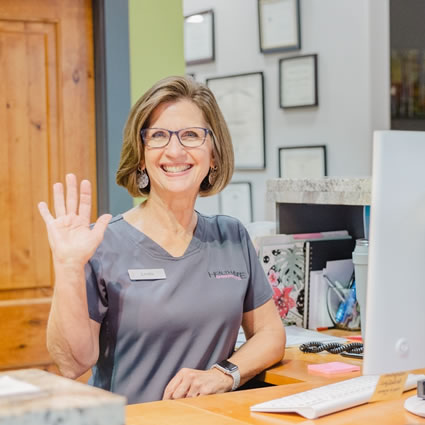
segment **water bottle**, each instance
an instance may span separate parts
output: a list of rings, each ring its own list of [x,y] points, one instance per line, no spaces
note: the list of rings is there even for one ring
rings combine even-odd
[[[366,319],[366,304],[367,282],[368,258],[368,253],[369,241],[366,239],[357,239],[355,248],[353,252],[352,256],[354,267],[355,278],[356,284],[356,296],[358,304],[360,309],[361,329],[362,337],[364,341],[364,334]]]

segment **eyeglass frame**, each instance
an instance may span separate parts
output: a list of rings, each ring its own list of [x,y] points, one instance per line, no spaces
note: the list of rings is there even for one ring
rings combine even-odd
[[[143,146],[147,146],[152,149],[162,149],[168,146],[174,133],[181,146],[189,149],[193,148],[197,148],[201,146],[205,143],[208,133],[214,138],[212,130],[203,127],[199,127],[193,126],[194,127],[183,128],[175,131],[163,128],[157,128],[153,127],[143,128],[140,131],[140,135]],[[169,135],[169,140],[165,145],[158,147],[153,147],[146,143],[143,135],[145,131],[150,129],[167,131]],[[193,129],[191,128],[198,129],[202,129],[205,133],[204,138],[201,144],[197,146],[186,146],[181,140],[178,133],[184,130]]]

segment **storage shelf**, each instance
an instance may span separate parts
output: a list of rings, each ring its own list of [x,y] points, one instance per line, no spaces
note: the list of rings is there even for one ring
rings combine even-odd
[[[354,240],[365,237],[363,220],[364,206],[371,204],[371,178],[342,178],[330,177],[318,179],[275,179],[267,181],[267,201],[275,204],[276,208],[277,233],[291,234],[296,233],[305,233],[340,230],[348,230]]]

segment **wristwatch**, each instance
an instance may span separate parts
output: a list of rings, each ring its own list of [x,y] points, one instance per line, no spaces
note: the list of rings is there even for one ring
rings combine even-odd
[[[232,391],[236,390],[239,386],[240,382],[240,374],[238,366],[232,363],[227,360],[223,360],[213,365],[211,368],[216,368],[222,372],[233,377],[233,384],[231,390]]]

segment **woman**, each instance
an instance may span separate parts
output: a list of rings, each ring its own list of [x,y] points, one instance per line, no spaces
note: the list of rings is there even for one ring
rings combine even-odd
[[[283,357],[285,333],[272,299],[272,292],[244,227],[235,219],[225,216],[208,217],[194,211],[196,198],[217,193],[229,183],[233,170],[233,153],[229,132],[213,95],[207,87],[185,77],[170,77],[158,82],[133,106],[126,124],[117,181],[134,196],[146,195],[148,199],[140,205],[112,219],[110,215],[102,215],[93,227],[89,227],[91,195],[89,181],[81,181],[79,205],[76,177],[72,174],[66,177],[66,197],[61,183],[54,184],[54,203],[56,218],[51,215],[45,203],[39,203],[39,210],[46,223],[53,256],[56,279],[47,337],[48,350],[64,375],[75,379],[93,366],[92,384],[127,396],[129,403],[187,397],[223,392],[234,389]],[[241,323],[248,341],[234,353],[234,346]]]

